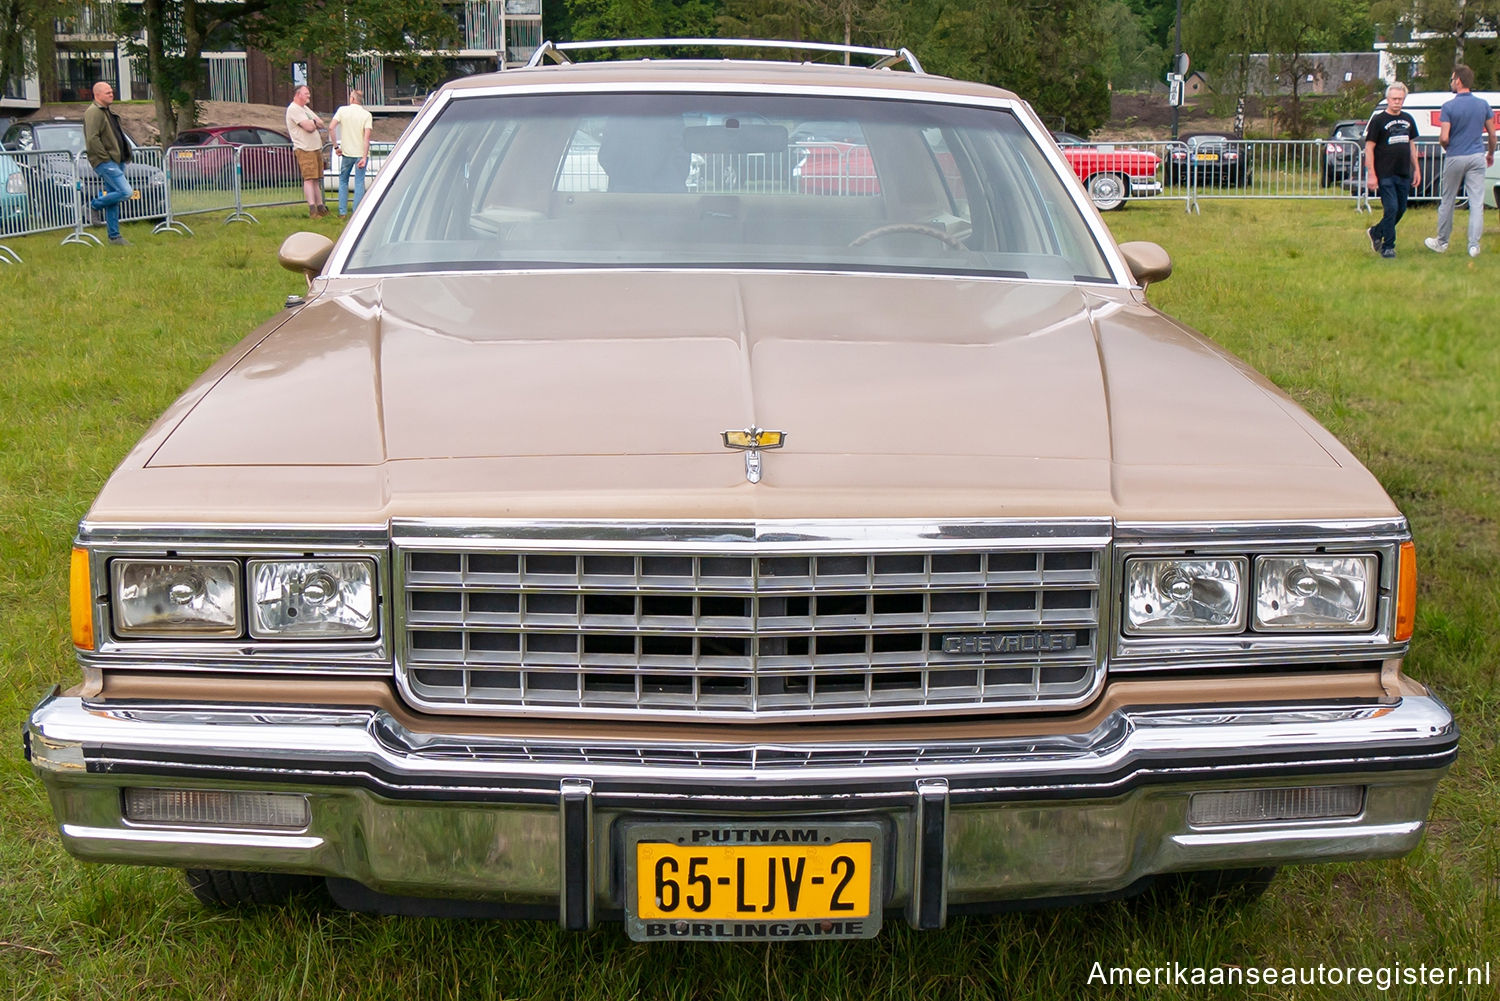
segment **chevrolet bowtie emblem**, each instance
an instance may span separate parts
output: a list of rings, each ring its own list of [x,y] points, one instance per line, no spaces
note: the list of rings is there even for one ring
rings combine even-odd
[[[743,430],[727,430],[722,433],[724,447],[745,451],[746,477],[749,482],[756,483],[760,481],[762,473],[760,450],[781,448],[785,444],[786,436],[784,432],[751,427]]]

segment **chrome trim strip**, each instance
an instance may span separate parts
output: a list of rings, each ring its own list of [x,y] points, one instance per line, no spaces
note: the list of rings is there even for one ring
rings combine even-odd
[[[1361,518],[1339,519],[1203,522],[1143,522],[1121,521],[1115,523],[1115,538],[1123,543],[1159,543],[1170,542],[1183,545],[1210,544],[1247,538],[1259,538],[1346,542],[1353,536],[1361,539],[1403,541],[1412,537],[1407,520],[1400,516],[1392,518]]]
[[[50,782],[73,776],[198,773],[222,779],[236,771],[268,771],[280,787],[362,776],[390,790],[433,791],[445,797],[507,789],[556,803],[562,781],[588,778],[596,801],[679,802],[684,795],[713,799],[735,796],[770,800],[884,789],[909,806],[915,781],[945,779],[954,798],[1095,795],[1119,789],[1138,773],[1154,777],[1211,775],[1229,761],[1245,761],[1244,771],[1274,772],[1310,768],[1321,761],[1435,767],[1423,759],[1451,759],[1457,744],[1457,726],[1444,703],[1432,696],[1410,696],[1388,703],[1293,706],[1207,706],[1158,710],[1143,706],[1117,710],[1090,732],[963,742],[886,741],[851,743],[758,744],[753,742],[589,741],[622,752],[645,752],[634,764],[621,758],[550,759],[547,748],[580,750],[581,738],[567,741],[414,733],[383,710],[351,709],[311,713],[303,709],[250,705],[227,707],[86,704],[75,696],[48,696],[28,718],[34,767]],[[88,773],[78,769],[73,748],[84,747]],[[729,760],[698,760],[717,750]]]
[[[1095,548],[1107,545],[1111,536],[1110,519],[828,519],[687,520],[668,522],[624,519],[608,520],[484,520],[395,518],[391,523],[391,541],[396,548],[435,541],[461,548],[485,549],[502,540],[508,547],[545,549],[562,543],[573,549],[670,548],[712,554],[728,550],[774,553],[780,551],[858,547],[875,551],[982,548],[1009,545],[1022,546],[1052,543],[1060,547]]]

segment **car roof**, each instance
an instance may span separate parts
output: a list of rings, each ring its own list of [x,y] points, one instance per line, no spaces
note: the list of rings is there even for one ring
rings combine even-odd
[[[464,77],[445,84],[438,93],[452,92],[455,96],[478,89],[588,86],[679,85],[689,89],[749,89],[765,86],[798,86],[839,88],[854,91],[898,91],[919,98],[924,95],[946,95],[988,99],[1020,100],[1013,92],[987,85],[932,75],[870,68],[759,60],[654,59],[553,64]]]

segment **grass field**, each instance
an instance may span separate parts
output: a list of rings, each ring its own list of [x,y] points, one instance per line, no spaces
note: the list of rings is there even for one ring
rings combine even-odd
[[[1491,215],[1484,256],[1431,255],[1419,243],[1436,225],[1432,208],[1414,209],[1401,229],[1400,257],[1390,262],[1372,256],[1362,230],[1370,221],[1342,203],[1210,203],[1194,217],[1172,204],[1140,204],[1108,217],[1119,239],[1155,239],[1174,255],[1177,275],[1149,291],[1154,303],[1213,336],[1285,387],[1370,464],[1414,524],[1422,570],[1418,630],[1407,668],[1451,703],[1464,731],[1461,759],[1441,787],[1426,843],[1406,860],[1287,869],[1258,903],[1195,905],[1176,898],[954,921],[945,932],[913,934],[894,917],[873,943],[646,947],[629,942],[618,925],[567,935],[549,925],[375,918],[297,906],[243,915],[220,915],[196,905],[176,872],[78,863],[61,852],[43,791],[21,759],[18,737],[26,713],[52,683],[77,679],[66,635],[66,564],[71,533],[101,481],[145,427],[216,355],[303,286],[273,260],[280,239],[309,222],[293,208],[261,210],[261,226],[219,226],[216,217],[193,217],[195,237],[151,236],[146,226],[126,226],[133,248],[58,247],[56,235],[7,241],[27,263],[0,267],[0,672],[0,941],[0,990],[21,998],[703,998],[1119,997],[1404,998],[1500,997],[1500,757],[1496,750],[1500,648],[1500,295],[1500,226]],[[1114,966],[1491,967],[1491,986],[1271,986],[1223,992],[1203,987],[1115,988],[1089,982],[1095,963]]]

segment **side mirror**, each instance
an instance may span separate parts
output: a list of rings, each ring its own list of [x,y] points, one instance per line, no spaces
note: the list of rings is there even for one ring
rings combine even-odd
[[[1145,241],[1133,241],[1121,244],[1119,248],[1134,278],[1144,288],[1153,282],[1166,280],[1172,273],[1172,264],[1169,254],[1157,243]]]
[[[304,275],[310,284],[321,272],[334,245],[332,240],[323,235],[309,232],[296,232],[285,239],[278,251],[278,261],[284,268]]]

